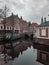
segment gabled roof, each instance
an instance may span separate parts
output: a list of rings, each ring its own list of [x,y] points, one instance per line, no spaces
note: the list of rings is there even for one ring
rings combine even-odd
[[[14,25],[12,24],[17,23],[18,18],[19,19],[18,15],[13,15],[15,14],[12,15],[8,17],[7,16],[5,20],[5,17],[2,22],[1,20],[1,23],[4,23],[6,19],[6,25]]]
[[[33,22],[31,25],[31,27],[33,27],[36,26],[34,27],[38,26],[38,24]]]
[[[15,19],[19,18],[18,15],[11,14],[13,15],[10,16],[6,18],[8,19],[17,18]]]

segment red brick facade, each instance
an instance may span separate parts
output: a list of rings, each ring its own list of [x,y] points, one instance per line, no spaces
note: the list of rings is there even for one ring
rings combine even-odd
[[[6,28],[6,30],[12,30],[14,27],[14,31],[15,30],[19,31],[19,33],[23,32],[27,32],[28,27],[28,23],[24,20],[21,18],[23,17],[19,18],[18,15],[16,15],[12,14],[12,15],[6,18],[6,24],[5,22]],[[5,20],[5,18],[0,24],[0,30],[4,30],[4,24],[3,24]]]

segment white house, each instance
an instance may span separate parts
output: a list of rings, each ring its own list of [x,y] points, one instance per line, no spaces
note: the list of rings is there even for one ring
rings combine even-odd
[[[42,16],[41,23],[41,24],[36,27],[36,33],[35,34],[38,39],[43,40],[48,42],[49,40],[49,21],[46,21],[46,18],[44,18],[44,21]]]

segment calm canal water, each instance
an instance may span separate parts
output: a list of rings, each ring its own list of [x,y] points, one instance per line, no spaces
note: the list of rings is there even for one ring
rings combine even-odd
[[[44,65],[36,61],[37,57],[37,50],[33,48],[33,43],[27,42],[28,43],[24,42],[21,42],[20,45],[18,41],[16,48],[15,46],[15,48],[14,51],[10,52],[10,55],[13,56],[13,60],[9,60],[5,65]]]
[[[36,61],[37,57],[37,50],[33,48],[33,46],[30,47],[26,47],[28,48],[22,52],[19,53],[19,56],[15,57],[14,60],[9,61],[8,64],[9,65],[44,65]]]

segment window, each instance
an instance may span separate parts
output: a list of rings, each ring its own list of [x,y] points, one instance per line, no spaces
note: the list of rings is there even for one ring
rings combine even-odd
[[[40,56],[42,61],[47,61],[48,59],[48,54],[46,53],[40,52],[41,55]]]
[[[3,29],[3,26],[1,26],[1,29]]]
[[[48,37],[48,28],[41,28],[40,31],[40,37]]]
[[[10,31],[12,29],[10,26]]]
[[[7,30],[9,30],[9,27],[7,27]]]
[[[41,35],[44,36],[46,36],[46,29],[42,29],[41,31]]]
[[[46,60],[46,54],[42,53],[42,60]]]

